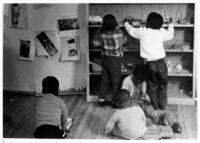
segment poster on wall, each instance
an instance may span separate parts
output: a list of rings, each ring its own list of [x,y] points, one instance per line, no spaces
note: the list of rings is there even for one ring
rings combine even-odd
[[[31,44],[33,43],[31,39],[30,38],[22,37],[20,39],[20,46],[19,59],[22,60],[28,60],[30,61],[34,59],[34,46]]]
[[[59,34],[76,35],[78,31],[79,27],[79,22],[77,17],[75,16],[66,16],[64,17],[58,18],[57,21],[58,32]]]
[[[79,37],[77,36],[65,37],[67,36],[62,36],[61,39],[61,61],[76,61],[80,60],[80,44]]]
[[[9,12],[8,23],[8,27],[20,29],[25,29],[27,26],[27,11],[26,4],[10,4],[9,7]]]
[[[39,52],[39,55],[47,55],[48,57],[52,57],[58,53],[58,50],[55,46],[51,39],[52,38],[49,38],[47,33],[44,31],[39,32],[36,36],[36,37],[39,42],[38,44],[39,46],[38,45],[40,51],[38,51],[38,48],[37,51],[38,54]],[[42,50],[41,49],[41,46],[45,51],[45,52]]]
[[[45,50],[43,46],[37,38],[35,38],[36,46],[36,55],[39,56],[45,56],[49,57],[49,55],[46,50]],[[55,43],[55,32],[51,30],[46,30],[48,31],[44,31],[49,38],[51,40],[54,45]],[[35,35],[37,35],[43,31],[39,31],[35,33],[37,34]]]

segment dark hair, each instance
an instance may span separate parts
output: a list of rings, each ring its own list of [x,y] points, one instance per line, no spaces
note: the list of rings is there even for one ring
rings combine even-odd
[[[109,31],[114,31],[116,28],[118,24],[117,23],[115,16],[111,14],[108,14],[104,16],[103,19],[103,29]]]
[[[155,12],[153,12],[149,14],[147,18],[146,25],[147,28],[158,29],[160,29],[162,27],[163,21],[163,17],[159,14]]]
[[[116,99],[116,103],[117,103],[119,107],[124,108],[122,107],[126,107],[132,103],[132,101],[129,91],[125,89],[121,89],[118,93]]]
[[[148,74],[149,74],[148,69],[146,65],[136,65],[135,69],[134,67],[133,75],[133,79],[134,77],[133,81],[135,84],[139,84],[142,83],[142,82],[147,80]]]
[[[60,81],[56,80],[58,79],[52,76],[47,76],[47,77],[43,79],[42,84],[42,93],[45,93],[43,94],[47,93],[51,93],[57,96],[58,96],[59,82]]]

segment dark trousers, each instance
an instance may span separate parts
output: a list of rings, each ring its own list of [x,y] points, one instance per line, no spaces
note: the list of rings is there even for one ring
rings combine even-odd
[[[99,99],[106,99],[106,96],[109,92],[110,87],[111,87],[112,93],[112,101],[115,102],[115,97],[118,91],[120,86],[121,72],[121,63],[122,59],[121,57],[107,56],[102,56],[102,64],[101,79],[101,83],[100,94]]]
[[[146,63],[147,69],[149,70],[148,77],[148,81],[147,79],[148,85],[148,93],[150,97],[151,103],[151,104],[154,108],[155,109],[159,109],[163,110],[166,108],[167,100],[167,88],[168,76],[168,72],[166,64],[164,60],[165,59],[159,59],[161,60],[151,61]]]
[[[40,125],[42,126],[37,127],[34,133],[34,137],[37,138],[62,138],[63,131],[61,130],[60,130],[58,126],[50,125]]]

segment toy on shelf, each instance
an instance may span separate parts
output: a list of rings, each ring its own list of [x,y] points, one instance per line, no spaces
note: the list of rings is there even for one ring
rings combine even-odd
[[[172,17],[168,17],[168,16],[164,18],[163,17],[163,22],[164,24],[168,24],[173,22],[173,18]]]
[[[175,72],[181,72],[183,68],[181,64],[177,64],[175,67]]]
[[[172,67],[173,69],[172,64],[170,60],[167,60],[166,63],[168,68],[168,72],[172,72]]]
[[[190,19],[188,18],[180,18],[177,22],[180,24],[191,24]]]
[[[103,22],[103,18],[100,16],[96,15],[93,15],[89,16],[89,24],[102,24]]]
[[[92,72],[100,72],[102,68],[101,66],[94,62],[90,62],[91,64],[91,68]]]

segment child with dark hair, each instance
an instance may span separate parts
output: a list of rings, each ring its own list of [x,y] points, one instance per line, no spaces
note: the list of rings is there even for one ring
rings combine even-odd
[[[57,79],[56,78],[52,76],[47,76],[49,77],[44,78],[42,82],[42,88],[43,96],[39,97],[38,98],[36,104],[36,129],[34,133],[34,136],[37,138],[62,138],[63,133],[67,130],[68,118],[67,119],[68,113],[65,102],[60,98],[58,96],[59,83]]]
[[[99,42],[102,49],[101,56],[101,64],[102,68],[101,75],[101,85],[99,99],[99,104],[100,106],[109,105],[115,106],[115,97],[118,91],[120,86],[121,68],[121,62],[123,54],[122,47],[122,46],[125,42],[125,38],[123,32],[119,29],[118,24],[114,15],[110,14],[108,14],[103,17],[103,24],[102,28],[94,35]],[[112,89],[112,98],[110,102],[106,96],[107,96],[109,92],[109,87],[113,88]]]
[[[163,45],[163,41],[166,41],[172,39],[174,35],[174,30],[172,22],[172,20],[167,30],[163,28],[162,29],[163,20],[162,16],[157,13],[153,12],[148,15],[146,23],[146,27],[135,28],[130,25],[126,20],[125,24],[124,22],[125,28],[130,35],[140,40],[140,56],[143,58],[148,70],[148,77],[147,81],[148,89],[148,93],[150,97],[151,101],[151,103],[154,109],[159,109],[163,110],[166,109],[167,99],[167,92],[168,72],[166,64],[164,59],[166,56],[165,51]]]
[[[116,102],[118,105],[118,110],[116,110],[105,126],[105,133],[108,134],[112,134],[119,137],[126,139],[152,139],[171,138],[173,134],[173,133],[172,129],[168,126],[152,126],[148,128],[146,125],[147,124],[145,115],[142,109],[137,103],[132,100],[129,91],[125,89],[121,89],[118,94],[116,98]]]
[[[146,70],[147,67],[142,65],[140,65],[135,67],[133,74],[131,74],[124,78],[121,89],[125,89],[129,91],[130,92],[131,100],[135,101],[136,102],[140,105],[144,112],[146,117],[151,119],[153,123],[158,124],[156,125],[170,126],[175,133],[180,133],[182,130],[181,126],[176,117],[174,112],[165,110],[155,110],[151,104],[150,105],[150,100],[148,94],[146,93],[147,87],[147,85],[145,81],[147,79]]]

